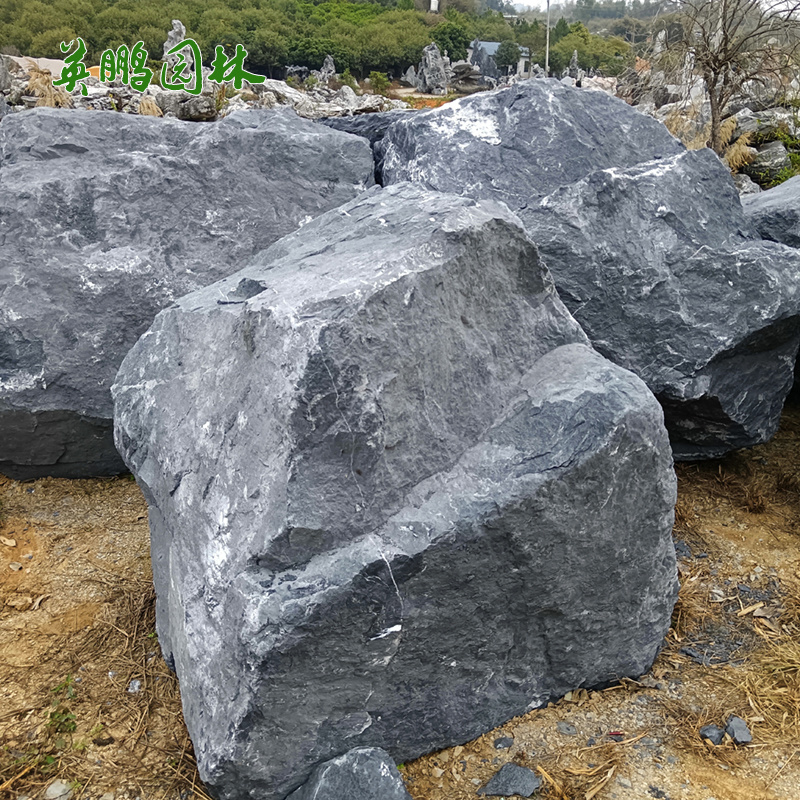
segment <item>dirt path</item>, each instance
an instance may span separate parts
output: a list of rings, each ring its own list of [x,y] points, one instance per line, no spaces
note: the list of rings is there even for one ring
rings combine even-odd
[[[516,719],[468,745],[436,753],[401,768],[415,800],[474,800],[478,788],[508,760],[538,770],[545,783],[542,797],[567,799],[800,800],[800,609],[800,407],[786,412],[779,436],[770,444],[709,464],[679,467],[680,491],[675,534],[681,556],[681,598],[666,647],[648,677],[599,692],[576,691],[558,703]],[[38,797],[55,778],[71,784],[74,800],[114,793],[117,799],[186,798],[188,789],[202,796],[181,714],[176,680],[161,660],[155,639],[145,503],[131,479],[17,482],[0,479],[0,797]],[[752,746],[706,746],[697,732],[707,722],[722,724],[731,712],[745,718],[754,734]]]

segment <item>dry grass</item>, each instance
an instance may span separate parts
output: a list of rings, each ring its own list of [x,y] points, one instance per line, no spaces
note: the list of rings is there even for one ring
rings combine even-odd
[[[94,761],[99,756],[122,774],[133,764],[139,764],[137,785],[128,787],[142,796],[168,800],[188,791],[201,800],[208,798],[199,779],[191,744],[182,719],[177,679],[160,656],[154,632],[155,619],[153,586],[149,581],[110,576],[105,586],[112,598],[94,624],[74,634],[61,635],[41,662],[27,668],[36,674],[41,690],[32,706],[0,715],[0,721],[17,720],[17,732],[0,739],[0,796],[34,795],[57,777],[75,786],[75,800],[79,800],[96,776]],[[109,710],[109,692],[101,682],[81,678],[82,675],[108,675],[116,685],[113,709]],[[126,690],[139,680],[140,690],[134,693]],[[87,759],[86,751],[92,750],[95,755]]]
[[[698,756],[735,767],[740,765],[746,761],[747,749],[737,746],[726,736],[724,742],[716,746],[700,737],[700,728],[710,724],[722,726],[731,714],[740,716],[745,713],[746,701],[743,693],[738,688],[727,685],[727,691],[723,699],[710,701],[700,709],[684,700],[663,699],[662,704],[667,722],[678,749],[692,751]],[[721,677],[717,684],[724,689],[727,682]]]
[[[527,756],[517,758],[515,762],[532,769],[543,779],[543,790],[536,796],[550,800],[591,800],[619,773],[624,758],[626,745],[634,742],[633,738],[627,742],[604,742],[594,746],[580,749],[570,754],[564,753],[550,758],[532,757]]]
[[[711,123],[709,122],[700,128],[698,121],[699,111],[696,106],[689,106],[685,109],[672,111],[665,121],[665,125],[671,133],[682,141],[688,149],[694,150],[706,148],[711,137]],[[754,156],[750,148],[752,134],[746,133],[732,141],[737,125],[736,120],[732,117],[723,121],[720,129],[723,151],[723,159],[731,170],[735,172],[753,161]]]
[[[764,643],[748,660],[746,673],[739,687],[746,695],[749,706],[757,717],[763,719],[763,737],[780,742],[800,742],[800,637],[800,585],[795,583],[785,587],[786,593],[782,600],[782,612],[779,619],[780,625],[759,629]]]
[[[141,98],[138,107],[138,114],[141,115],[159,117],[163,116],[163,112],[152,97],[146,95]]]
[[[727,148],[723,157],[729,168],[734,172],[751,163],[756,158],[750,146],[752,138],[751,133],[746,133],[741,135],[738,139]]]
[[[678,465],[677,469],[679,476],[683,476],[689,480],[708,497],[727,500],[737,507],[752,514],[762,514],[777,501],[775,495],[781,493],[776,484],[779,479],[762,469],[758,469],[750,452],[732,454],[718,461],[701,464]]]
[[[800,742],[800,642],[793,638],[787,637],[770,643],[751,657],[747,673],[741,685],[747,696],[748,702],[755,715],[763,720],[760,732],[760,739],[770,738],[775,741],[788,742]]]
[[[32,65],[30,72],[30,79],[26,91],[28,95],[39,97],[36,107],[72,108],[73,104],[70,96],[63,88],[54,86],[52,76],[49,70],[42,70]]]
[[[672,644],[679,645],[692,633],[701,629],[709,617],[719,612],[719,606],[714,606],[709,602],[708,591],[704,585],[704,579],[708,574],[706,568],[695,568],[690,572],[682,574],[678,598],[673,613],[668,641]]]

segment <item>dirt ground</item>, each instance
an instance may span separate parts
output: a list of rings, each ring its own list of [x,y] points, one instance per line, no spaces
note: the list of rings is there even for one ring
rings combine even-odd
[[[474,741],[400,766],[413,800],[470,800],[503,763],[512,762],[535,769],[544,782],[538,797],[566,800],[800,800],[800,405],[786,410],[780,432],[772,443],[710,463],[678,466],[679,494],[675,534],[680,560],[681,596],[663,652],[648,676],[600,691],[576,690],[559,702],[516,719]],[[45,480],[23,483],[0,479],[0,798],[39,798],[56,778],[70,785],[73,800],[182,799],[204,796],[181,715],[177,682],[162,661],[155,636],[145,503],[135,483],[127,478],[84,481]],[[746,719],[754,738],[749,746],[705,745],[697,731],[709,721],[723,726],[730,713]]]

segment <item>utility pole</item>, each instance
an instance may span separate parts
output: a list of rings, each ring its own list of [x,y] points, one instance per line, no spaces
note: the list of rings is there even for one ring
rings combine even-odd
[[[550,0],[547,0],[547,10],[546,33],[546,46],[545,69],[545,77],[549,77],[549,62],[550,40]]]

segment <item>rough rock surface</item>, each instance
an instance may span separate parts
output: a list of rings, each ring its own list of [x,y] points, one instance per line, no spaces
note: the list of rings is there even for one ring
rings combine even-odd
[[[381,170],[386,184],[409,180],[423,184],[428,188],[506,202],[513,211],[521,211],[531,202],[600,168],[629,166],[652,159],[676,155],[685,148],[660,123],[644,115],[619,100],[600,93],[566,87],[554,81],[529,80],[503,90],[482,93],[452,102],[436,110],[419,112],[389,128],[381,144]]]
[[[742,171],[761,184],[769,184],[779,178],[780,174],[792,167],[787,149],[781,141],[773,141],[758,148],[756,157],[752,162],[742,167]]]
[[[291,794],[288,800],[411,800],[400,774],[388,753],[377,748],[356,748],[317,767],[309,779],[302,787]]]
[[[749,176],[742,173],[738,173],[732,176],[734,184],[741,198],[742,197],[761,193],[762,191],[761,187],[750,178]]]
[[[598,171],[574,185],[560,189],[520,214],[552,273],[561,296],[596,348],[609,359],[639,374],[662,403],[677,459],[716,458],[728,451],[768,440],[776,431],[784,400],[792,384],[794,362],[800,335],[800,253],[788,247],[754,239],[725,165],[708,149],[626,169]]]
[[[160,309],[182,295],[232,272],[246,259],[309,219],[356,196],[372,181],[373,161],[367,143],[297,118],[293,113],[248,112],[206,126],[144,117],[39,109],[4,118],[0,131],[0,473],[23,478],[51,475],[67,477],[111,474],[125,469],[113,445],[109,388],[121,360]]]
[[[410,110],[394,110],[390,111],[343,117],[331,117],[320,120],[321,123],[331,128],[365,138],[373,145],[382,140],[389,126],[395,122],[405,119],[417,112]]]
[[[763,238],[788,245],[800,249],[800,176],[796,176],[768,191],[742,199],[745,215]]]
[[[661,410],[642,381],[596,354],[559,299],[533,245],[506,207],[402,185],[371,193],[325,215],[273,245],[242,271],[165,309],[127,356],[114,383],[116,442],[149,500],[160,645],[180,676],[184,710],[203,778],[221,798],[281,799],[304,782],[314,767],[355,747],[382,747],[397,761],[467,740],[572,688],[640,674],[648,668],[667,629],[676,591],[675,556],[670,534],[676,483]]]

